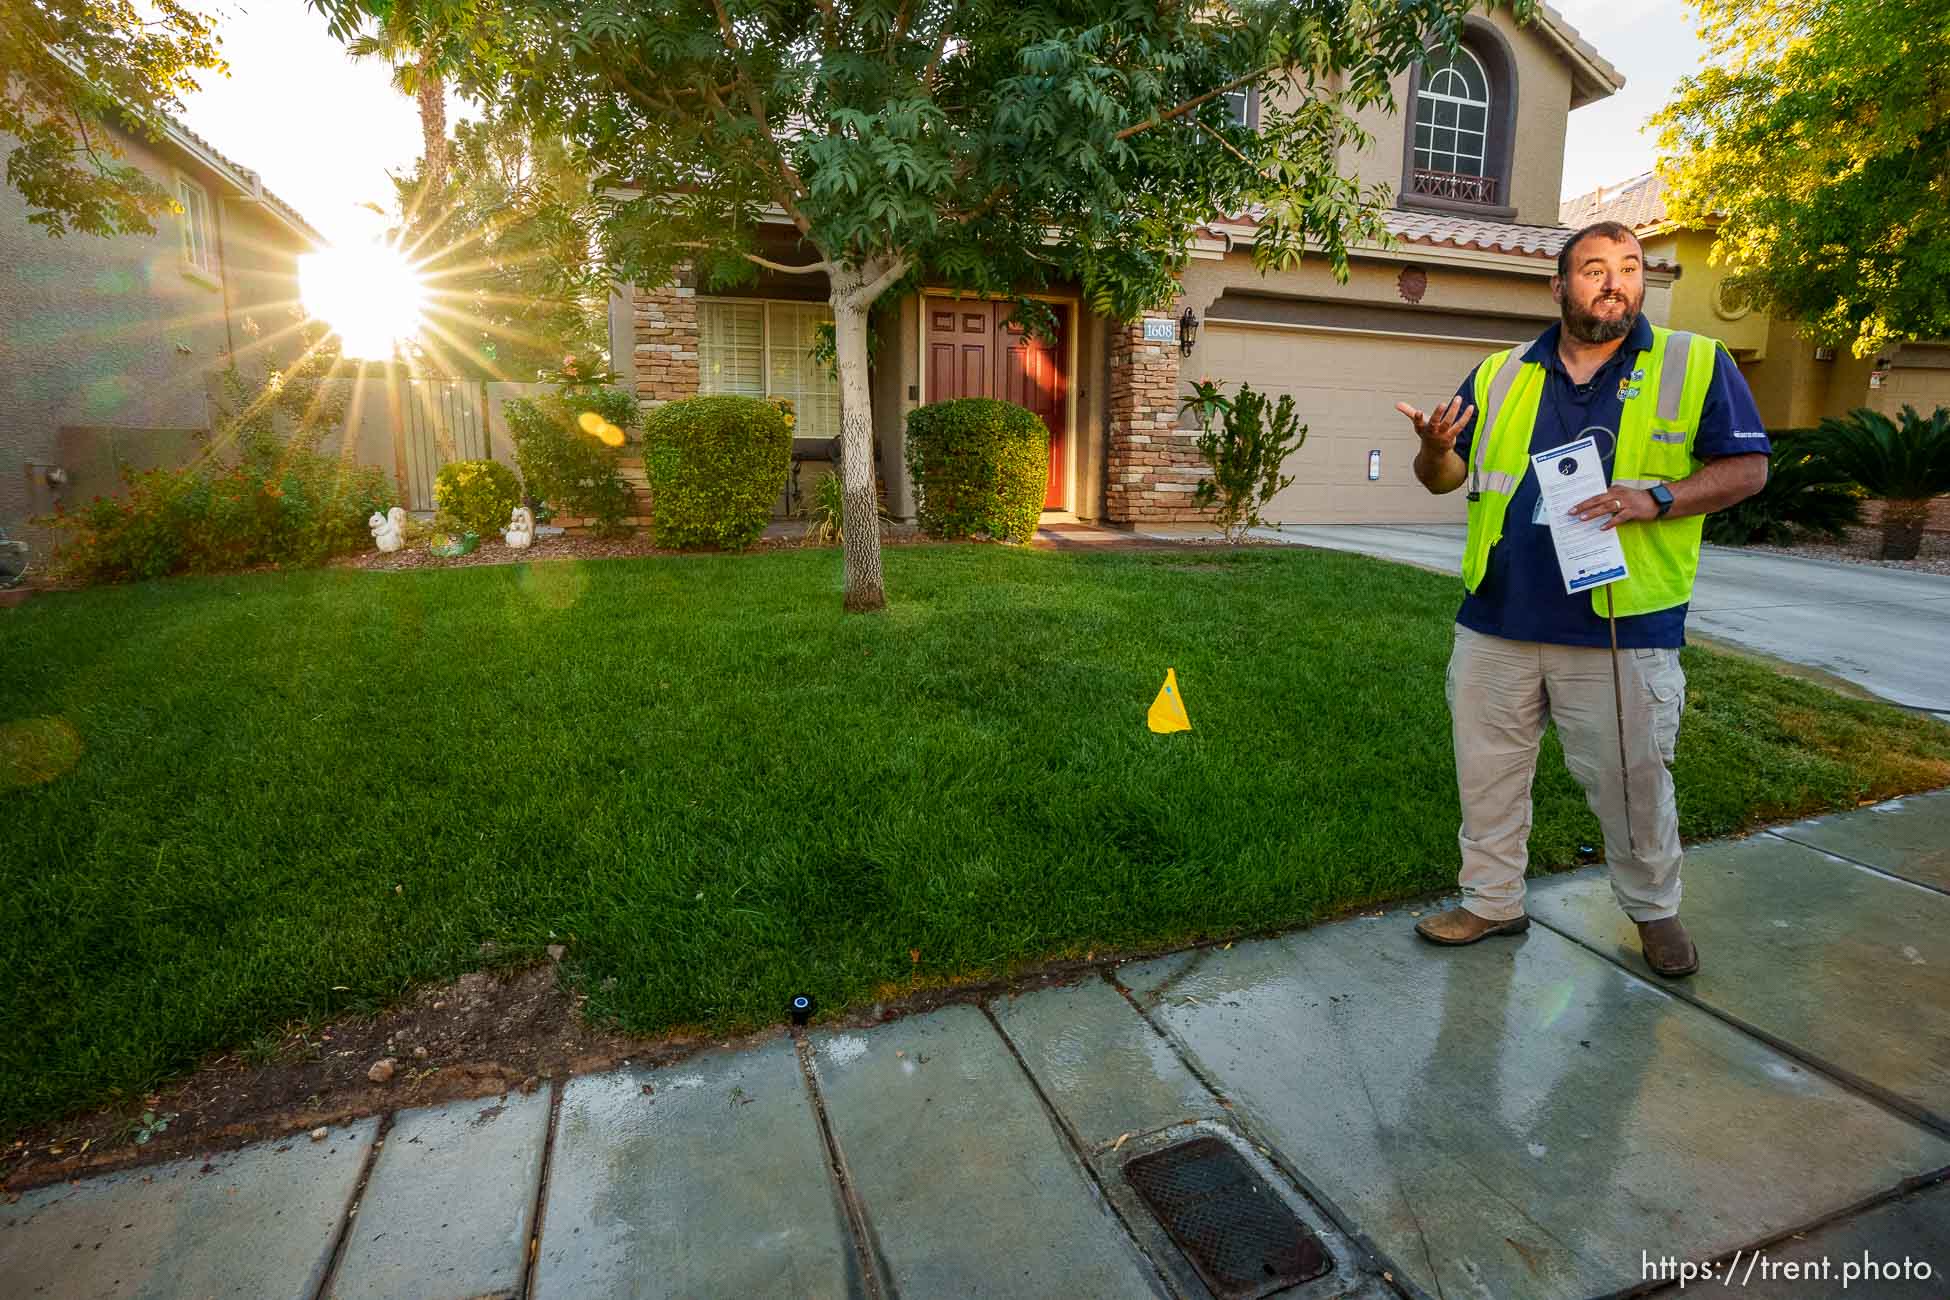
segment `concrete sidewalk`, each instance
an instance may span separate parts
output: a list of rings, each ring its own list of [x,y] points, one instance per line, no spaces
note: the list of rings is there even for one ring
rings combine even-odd
[[[1689,632],[1830,673],[1891,702],[1950,720],[1950,576],[1705,546],[1687,623]],[[1252,530],[1260,540],[1354,552],[1458,575],[1466,528],[1462,524],[1294,526]],[[1142,535],[1162,541],[1212,535],[1210,529],[1146,529]]]
[[[0,1296],[585,1297],[628,1296],[1205,1296],[1212,1293],[1135,1188],[1139,1160],[1191,1138],[1213,1139],[1243,1162],[1242,1203],[1200,1203],[1213,1234],[1283,1209],[1314,1233],[1322,1275],[1281,1293],[1293,1296],[1587,1297],[1678,1283],[1678,1263],[1732,1265],[1743,1296],[1838,1296],[1845,1267],[1908,1275],[1850,1282],[1847,1296],[1942,1298],[1950,1287],[1950,898],[1950,791],[1693,849],[1685,905],[1705,966],[1687,982],[1650,977],[1597,869],[1536,881],[1526,936],[1443,950],[1411,936],[1419,904],[1286,935],[1110,967],[1075,982],[857,1030],[784,1033],[667,1067],[579,1077],[540,1091],[411,1111],[191,1161],[38,1190],[0,1211]],[[1235,1240],[1219,1262],[1250,1278],[1225,1294],[1267,1294],[1260,1259]],[[1785,1274],[1827,1265],[1825,1282]]]

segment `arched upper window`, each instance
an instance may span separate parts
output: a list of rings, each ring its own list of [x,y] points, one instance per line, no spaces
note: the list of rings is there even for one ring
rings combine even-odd
[[[1404,206],[1427,206],[1467,210],[1502,219],[1509,219],[1509,171],[1514,130],[1515,70],[1506,43],[1490,25],[1473,22],[1454,52],[1440,47],[1429,50],[1414,72],[1412,126],[1405,151]]]
[[[1421,88],[1416,98],[1415,157],[1416,167],[1471,177],[1485,176],[1486,143],[1491,100],[1488,75],[1475,55],[1464,46],[1452,54],[1441,50],[1424,62]]]

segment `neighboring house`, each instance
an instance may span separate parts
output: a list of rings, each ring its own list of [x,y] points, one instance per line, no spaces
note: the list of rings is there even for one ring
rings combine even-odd
[[[1398,116],[1374,109],[1361,118],[1373,145],[1344,153],[1341,171],[1399,195],[1388,222],[1400,246],[1357,250],[1348,284],[1338,284],[1316,257],[1294,271],[1261,276],[1250,262],[1251,221],[1214,219],[1194,246],[1179,301],[1141,322],[1112,321],[1089,312],[1075,292],[1050,294],[1062,328],[1053,346],[1009,330],[1005,305],[923,290],[887,313],[872,379],[877,444],[892,513],[911,517],[914,499],[900,449],[906,413],[924,402],[977,394],[1007,398],[1036,410],[1051,428],[1053,456],[1047,508],[1071,517],[1125,524],[1198,519],[1190,499],[1203,470],[1178,403],[1200,375],[1293,396],[1311,435],[1286,470],[1297,478],[1267,512],[1274,521],[1462,520],[1461,494],[1433,498],[1411,476],[1415,437],[1393,403],[1443,401],[1487,352],[1533,338],[1558,316],[1548,285],[1566,230],[1556,225],[1569,111],[1617,92],[1624,79],[1545,4],[1521,26],[1503,8],[1469,20],[1459,56],[1441,54],[1397,83]],[[612,303],[612,355],[646,405],[718,391],[793,397],[799,404],[799,434],[809,442],[839,433],[836,385],[806,354],[829,292],[821,277],[768,275],[734,295],[702,294],[687,283],[628,290]],[[1647,312],[1661,322],[1675,271],[1663,262],[1650,267]],[[1188,309],[1199,324],[1191,354],[1181,359],[1177,323]],[[1235,112],[1254,113],[1252,97],[1239,95]]]
[[[257,175],[226,158],[181,125],[170,122],[160,139],[110,127],[128,162],[167,187],[183,211],[157,217],[155,234],[102,237],[74,232],[57,239],[27,222],[28,207],[15,189],[0,185],[0,475],[0,528],[19,534],[27,518],[119,489],[118,464],[140,467],[182,463],[199,450],[195,435],[211,428],[211,377],[232,358],[290,353],[298,297],[297,258],[317,246],[320,238],[295,211],[264,189]]]
[[[1667,324],[1674,328],[1702,332],[1724,340],[1753,391],[1762,419],[1770,429],[1803,428],[1863,406],[1892,414],[1908,403],[1924,412],[1950,405],[1950,344],[1900,344],[1868,358],[1855,358],[1847,347],[1820,347],[1802,336],[1796,324],[1755,309],[1727,284],[1727,270],[1710,262],[1716,222],[1702,227],[1680,227],[1667,219],[1663,181],[1653,172],[1567,200],[1560,211],[1563,222],[1572,227],[1612,219],[1637,231],[1648,258],[1677,264],[1685,272],[1672,288]]]

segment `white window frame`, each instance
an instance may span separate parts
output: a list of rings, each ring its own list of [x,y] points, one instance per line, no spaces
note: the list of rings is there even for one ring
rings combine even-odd
[[[1482,82],[1485,96],[1480,101],[1469,97],[1467,84],[1461,86],[1462,93],[1435,89],[1437,82],[1465,82],[1464,78],[1450,66],[1437,70],[1435,78],[1418,87],[1411,131],[1425,125],[1430,129],[1430,144],[1426,149],[1418,143],[1413,146],[1414,164],[1418,169],[1484,177],[1489,176],[1487,143],[1494,89],[1486,68],[1479,57],[1465,45],[1457,51],[1468,58]],[[1450,128],[1436,124],[1433,105],[1447,103],[1458,106],[1458,123]],[[1483,126],[1480,131],[1460,126],[1461,109],[1480,108],[1483,112]],[[1438,167],[1434,161],[1439,156],[1446,156],[1458,164],[1466,159],[1475,163],[1475,173],[1461,172],[1458,166]],[[1435,134],[1438,130],[1450,130],[1455,147],[1450,150],[1437,150]],[[1473,137],[1474,152],[1463,148],[1464,136]],[[1431,105],[1429,119],[1424,122],[1422,105],[1425,101]]]
[[[1229,121],[1231,125],[1252,130],[1257,130],[1257,88],[1247,87],[1226,92],[1222,97],[1227,103]]]
[[[776,396],[787,396],[795,400],[793,436],[816,438],[838,437],[841,432],[838,408],[838,383],[836,378],[830,379],[834,403],[833,426],[830,431],[808,426],[806,405],[798,394],[775,394],[773,387],[772,352],[774,337],[773,308],[816,309],[831,313],[830,304],[802,299],[777,299],[719,296],[699,296],[696,300],[700,314],[712,305],[759,306],[760,334],[759,355],[763,394],[753,394],[769,400]],[[725,390],[712,389],[707,360],[702,354],[703,328],[700,319],[699,395],[714,395]]]
[[[215,207],[207,188],[178,170],[175,174],[177,200],[183,209],[179,219],[181,267],[187,276],[214,288],[221,288],[221,268],[216,245]],[[200,205],[201,220],[198,207],[189,202],[192,194]],[[200,243],[202,256],[197,255]]]

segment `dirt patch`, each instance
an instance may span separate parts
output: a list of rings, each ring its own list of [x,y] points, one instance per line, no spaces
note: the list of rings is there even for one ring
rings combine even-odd
[[[589,1024],[580,1014],[585,998],[563,983],[553,963],[503,975],[481,971],[414,992],[403,1004],[372,1018],[290,1028],[268,1054],[232,1052],[211,1059],[187,1077],[135,1103],[91,1112],[22,1132],[0,1158],[0,1204],[34,1187],[177,1159],[413,1107],[534,1090],[546,1081],[633,1065],[665,1066],[706,1048],[756,1045],[787,1031],[778,1025],[735,1039],[689,1031],[644,1038]],[[878,1001],[845,1015],[820,1017],[818,1028],[859,1028],[952,1005],[1011,995],[1087,977],[1114,960],[1136,960],[1175,950],[1160,948],[1133,953],[1097,954],[1047,963],[1006,978],[984,976],[915,981],[876,989]],[[140,1141],[145,1111],[168,1125]]]
[[[187,1077],[133,1105],[106,1109],[22,1133],[0,1157],[0,1187],[9,1193],[53,1181],[174,1158],[194,1152],[337,1124],[375,1113],[538,1086],[545,1079],[610,1068],[624,1060],[655,1062],[678,1058],[709,1041],[690,1035],[640,1038],[589,1025],[578,1013],[583,998],[565,987],[550,964],[507,975],[473,972],[452,983],[418,990],[405,1003],[374,1018],[289,1028],[272,1047],[217,1056]],[[139,1143],[144,1111],[167,1124]],[[377,1064],[390,1060],[394,1065],[387,1082],[374,1082]]]

